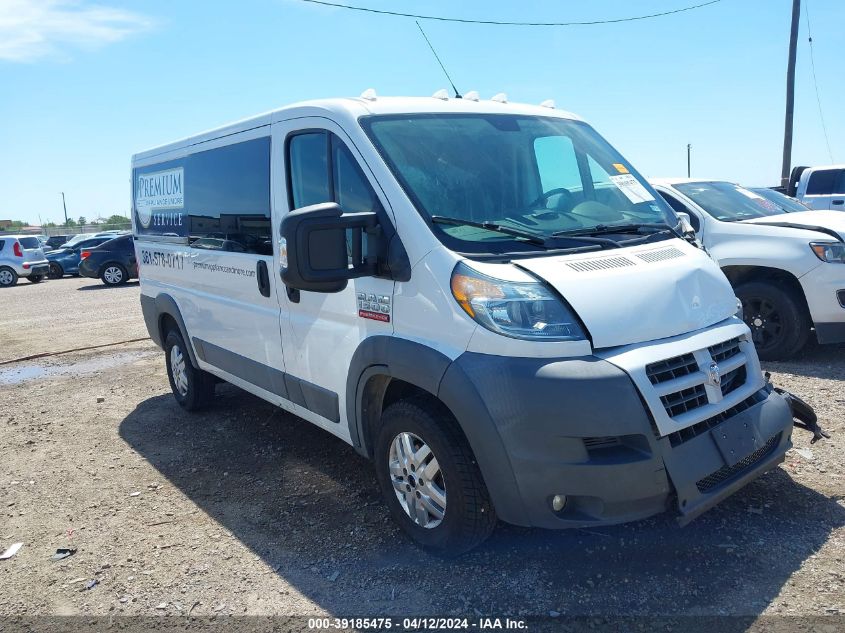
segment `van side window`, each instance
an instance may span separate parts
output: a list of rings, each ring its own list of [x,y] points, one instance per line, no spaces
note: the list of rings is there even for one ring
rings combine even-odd
[[[845,173],[843,170],[818,170],[810,174],[806,194],[809,195],[829,195],[837,192],[837,181],[841,179],[841,174]]]
[[[290,138],[288,149],[288,161],[290,176],[290,198],[291,208],[295,209],[320,203],[332,201],[329,177],[328,164],[328,135],[324,132],[310,132],[296,135]]]

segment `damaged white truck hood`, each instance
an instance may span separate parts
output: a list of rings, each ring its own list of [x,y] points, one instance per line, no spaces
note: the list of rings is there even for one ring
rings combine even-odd
[[[736,313],[736,301],[733,289],[716,264],[702,251],[679,239],[618,249],[610,249],[597,253],[557,256],[520,260],[512,262],[542,278],[559,292],[577,313],[591,335],[594,348],[600,349],[661,339],[701,329],[722,321]]]

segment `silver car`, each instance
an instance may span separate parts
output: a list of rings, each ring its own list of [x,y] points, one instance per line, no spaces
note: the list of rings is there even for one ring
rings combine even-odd
[[[37,283],[43,280],[49,271],[49,264],[45,256],[39,239],[35,236],[0,235],[0,288],[15,285],[20,277],[26,278],[33,283]]]

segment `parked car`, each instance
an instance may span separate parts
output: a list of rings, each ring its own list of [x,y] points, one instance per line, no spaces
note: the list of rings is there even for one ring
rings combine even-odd
[[[811,210],[808,206],[795,198],[770,188],[749,188],[750,191],[758,194],[781,209],[786,213],[795,212],[801,212]]]
[[[88,238],[81,240],[68,242],[58,249],[46,253],[46,258],[49,262],[49,275],[51,279],[59,279],[68,274],[75,275],[79,274],[78,270],[81,250],[90,249],[114,238],[114,236],[108,236]]]
[[[786,193],[793,196],[813,209],[824,210],[845,211],[845,165],[830,165],[828,166],[806,167],[797,167],[793,169],[790,182]]]
[[[47,238],[44,244],[44,249],[46,253],[50,250],[54,250],[66,244],[69,239],[73,237],[72,235],[55,235]]]
[[[131,278],[137,278],[138,270],[134,247],[134,242],[131,235],[115,237],[93,248],[85,248],[81,250],[78,270],[80,275],[93,278],[99,278],[107,285],[120,285],[125,283]]]
[[[792,416],[788,402],[767,384],[731,286],[710,256],[682,234],[678,219],[636,170],[585,121],[553,108],[474,99],[377,97],[369,90],[362,99],[332,99],[298,104],[133,156],[133,221],[141,270],[141,308],[151,338],[162,347],[175,400],[188,411],[210,405],[218,379],[226,380],[334,434],[374,461],[376,479],[392,516],[411,538],[431,549],[451,553],[469,550],[489,535],[498,521],[560,529],[633,521],[673,508],[686,523],[781,462],[791,444]],[[240,252],[195,246],[200,239],[229,230],[254,236]]]
[[[48,273],[48,264],[38,238],[34,236],[12,235],[1,235],[0,240],[0,287],[7,287],[15,285],[20,277],[26,278],[33,283],[41,282]]]
[[[688,214],[699,240],[717,261],[730,281],[743,305],[744,319],[749,326],[760,357],[766,360],[784,360],[799,352],[813,333],[819,343],[837,343],[845,340],[845,214],[828,211],[789,211],[754,192],[729,182],[682,179],[653,179],[651,184],[677,212]]]

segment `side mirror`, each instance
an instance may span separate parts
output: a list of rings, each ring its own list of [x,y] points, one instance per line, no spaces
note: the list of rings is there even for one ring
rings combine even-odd
[[[684,235],[695,237],[696,233],[695,229],[692,224],[691,219],[688,213],[684,212],[676,212],[681,224],[681,229]]]
[[[281,279],[289,288],[316,292],[333,293],[345,290],[349,279],[376,275],[379,231],[378,221],[376,212],[368,212],[344,214],[337,203],[321,203],[289,212],[281,224]],[[347,247],[347,233],[352,230],[351,262]]]

